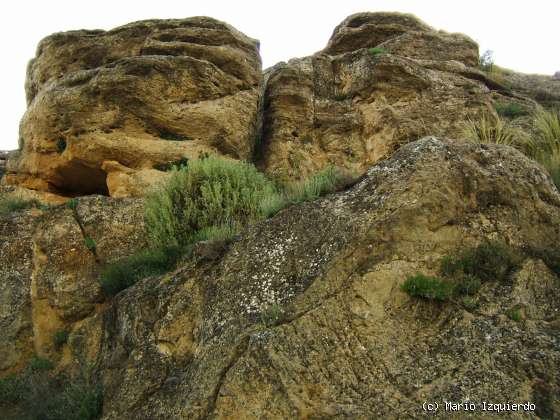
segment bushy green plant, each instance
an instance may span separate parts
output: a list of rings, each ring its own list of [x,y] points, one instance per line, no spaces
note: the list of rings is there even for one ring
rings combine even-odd
[[[21,198],[15,197],[5,197],[0,199],[0,215],[8,214],[16,211],[39,206],[41,205],[35,200],[29,200]]]
[[[223,225],[221,226],[210,226],[199,230],[194,234],[193,238],[193,242],[206,241],[220,241],[227,242],[233,239],[237,233],[235,226],[229,225]]]
[[[163,274],[173,269],[183,254],[182,250],[178,247],[167,247],[161,248],[146,250],[140,252],[132,256],[120,260],[107,266],[102,272],[99,281],[104,292],[108,295],[114,295],[126,288],[131,286],[141,279],[149,276]]]
[[[54,347],[58,350],[62,348],[67,341],[69,336],[69,331],[65,330],[57,330],[53,335],[53,343]]]
[[[374,56],[387,53],[387,51],[385,48],[381,47],[371,47],[373,48],[369,48],[368,51],[370,54]]]
[[[448,301],[452,296],[454,288],[453,284],[451,282],[436,277],[428,276],[421,274],[415,274],[417,275],[407,277],[406,281],[401,285],[401,290],[414,297],[419,297],[431,300],[442,301]]]
[[[266,197],[276,194],[273,184],[253,166],[247,163],[212,157],[199,160],[191,160],[188,166],[180,169],[174,169],[168,182],[147,196],[145,204],[145,218],[147,231],[154,246],[183,246],[193,242],[197,231],[213,226],[242,226],[264,217],[260,204]]]
[[[509,103],[494,103],[494,107],[498,115],[505,117],[514,118],[524,115],[529,114],[526,108],[514,102]]]

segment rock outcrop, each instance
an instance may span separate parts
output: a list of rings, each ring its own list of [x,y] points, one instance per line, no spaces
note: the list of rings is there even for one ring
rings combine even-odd
[[[153,166],[211,153],[249,160],[253,153],[261,88],[261,64],[257,42],[224,23],[210,18],[197,17],[180,20],[156,20],[135,22],[109,31],[73,31],[54,34],[40,42],[35,59],[29,63],[26,85],[28,108],[20,127],[22,151],[9,166],[5,183],[66,195],[108,194],[113,195],[135,195],[144,188],[143,179],[159,177]]]
[[[26,364],[32,354],[51,357],[58,361],[62,356],[63,364],[72,359],[70,354],[60,355],[53,352],[53,335],[60,330],[71,331],[75,338],[74,343],[70,350],[74,357],[80,356],[79,361],[88,360],[88,351],[96,349],[91,341],[100,336],[99,328],[78,339],[83,324],[89,325],[99,318],[96,314],[103,310],[105,306],[98,281],[100,270],[106,264],[133,253],[146,246],[142,220],[142,201],[135,199],[113,199],[105,197],[96,196],[80,199],[74,208],[62,205],[43,210],[33,209],[0,216],[0,262],[0,331],[4,339],[0,346],[0,375],[17,370]],[[4,191],[2,196],[9,196],[13,191]],[[82,347],[75,351],[78,341]]]
[[[312,56],[278,64],[266,72],[264,128],[260,153],[260,164],[265,171],[282,178],[298,178],[332,164],[349,168],[361,173],[374,163],[394,152],[400,145],[426,135],[436,135],[461,139],[465,118],[477,116],[483,111],[493,112],[492,99],[508,100],[509,93],[489,79],[478,68],[478,46],[469,37],[434,30],[413,16],[394,13],[360,13],[349,17],[336,28],[326,48]],[[535,106],[527,99],[528,107]]]
[[[144,279],[109,302],[100,303],[94,282],[95,256],[89,253],[69,208],[55,208],[42,217],[43,226],[32,234],[9,236],[20,259],[17,291],[32,304],[22,316],[26,321],[10,320],[10,332],[27,325],[23,337],[52,359],[69,366],[84,359],[94,363],[104,387],[104,419],[193,418],[397,418],[421,416],[423,401],[534,401],[537,416],[554,418],[560,414],[560,346],[557,338],[560,298],[560,278],[529,250],[557,247],[560,234],[560,195],[549,178],[537,164],[508,146],[473,145],[427,137],[402,147],[395,155],[369,169],[357,184],[347,190],[313,202],[292,206],[244,231],[221,256],[188,259],[169,275]],[[454,255],[487,239],[501,239],[522,252],[525,259],[506,281],[486,281],[471,308],[458,302],[436,303],[408,297],[399,287],[408,275],[437,273],[443,255]],[[117,249],[124,255],[139,242],[123,228],[137,232],[130,201],[96,198],[80,200],[77,210],[86,232],[97,240],[97,258],[109,260]],[[71,331],[64,357],[56,355],[40,337],[49,337],[55,325],[41,323],[53,318]],[[516,322],[505,315],[512,306],[523,310],[524,319]],[[34,318],[37,309],[45,307],[57,315]],[[13,218],[3,221],[4,230],[15,226]],[[21,224],[28,230],[28,215],[21,214]],[[124,243],[109,242],[121,237]],[[31,288],[31,298],[23,293]]]

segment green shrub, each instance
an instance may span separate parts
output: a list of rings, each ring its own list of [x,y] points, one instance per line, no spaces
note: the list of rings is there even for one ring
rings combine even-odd
[[[520,116],[528,114],[528,112],[526,108],[514,102],[508,103],[495,103],[494,106],[496,111],[499,115],[503,117],[516,118]]]
[[[491,50],[486,50],[479,58],[479,68],[483,71],[488,72],[492,71],[493,65],[494,67],[494,62],[493,51]]]
[[[183,246],[195,241],[197,231],[213,226],[231,226],[240,227],[265,217],[260,205],[266,197],[276,194],[273,184],[253,166],[247,163],[211,157],[200,160],[191,160],[188,166],[180,169],[174,169],[168,182],[157,190],[147,195],[145,205],[145,219],[147,232],[155,247],[170,246]]]
[[[4,404],[12,404],[16,403],[22,399],[24,395],[25,389],[25,384],[21,377],[16,375],[11,375],[4,378],[0,379],[0,408]]]
[[[66,150],[67,144],[65,139],[63,138],[59,138],[56,143],[58,153],[61,154]]]
[[[452,297],[454,287],[451,282],[435,277],[428,276],[421,274],[417,274],[414,276],[409,276],[401,287],[401,290],[414,297],[419,297],[431,300],[446,301]]]
[[[131,286],[141,279],[149,276],[163,274],[173,269],[184,252],[178,247],[168,247],[142,251],[132,256],[120,260],[107,266],[102,272],[99,281],[104,292],[108,295],[114,295],[126,288]]]
[[[44,370],[50,370],[54,367],[52,363],[49,360],[36,355],[33,355],[30,361],[30,365],[31,370],[37,371]]]
[[[33,207],[38,207],[40,205],[37,200],[28,200],[20,198],[13,198],[5,197],[0,199],[0,215],[8,214],[16,211],[25,209]]]
[[[371,47],[373,48],[369,48],[368,51],[370,54],[374,56],[387,53],[387,50],[382,47]]]
[[[96,252],[96,243],[94,239],[88,236],[85,236],[84,239],[85,245],[88,249],[90,251],[94,253]]]
[[[54,347],[58,350],[62,348],[67,341],[69,336],[69,331],[65,330],[59,330],[54,333],[53,338],[53,343]]]

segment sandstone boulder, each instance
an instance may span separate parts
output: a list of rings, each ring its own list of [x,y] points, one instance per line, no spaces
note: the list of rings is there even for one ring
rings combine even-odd
[[[181,159],[216,153],[239,159],[250,159],[253,152],[262,77],[258,41],[251,39],[225,23],[210,18],[197,17],[179,20],[155,20],[136,22],[108,31],[73,31],[54,34],[40,42],[35,59],[29,64],[26,85],[28,108],[20,127],[21,153],[14,157],[4,183],[65,195],[108,194],[122,196],[128,189],[132,195],[145,186],[146,176],[125,176],[124,185],[120,185],[118,176],[107,182],[106,162],[116,162],[124,168],[119,172],[128,175]],[[131,185],[137,179],[139,185]]]
[[[459,302],[436,303],[410,298],[399,289],[408,274],[438,272],[441,256],[457,253],[486,239],[500,239],[521,250],[536,247],[555,247],[560,233],[560,195],[541,167],[509,147],[465,144],[428,137],[402,147],[393,157],[374,166],[352,188],[314,202],[289,207],[270,219],[246,229],[217,261],[192,260],[169,275],[146,279],[118,295],[104,317],[98,369],[105,389],[104,418],[387,418],[421,417],[423,401],[535,401],[538,416],[555,418],[560,412],[559,345],[556,332],[559,320],[560,280],[542,261],[529,256],[508,282],[486,281],[476,298],[478,306],[466,308]],[[517,322],[504,315],[514,305],[525,308],[525,320]]]
[[[282,178],[298,178],[332,164],[349,168],[361,173],[378,160],[391,154],[402,144],[426,135],[436,135],[452,138],[461,138],[463,134],[463,123],[467,117],[474,117],[483,112],[493,112],[492,99],[510,100],[501,96],[510,94],[489,79],[475,67],[478,63],[478,46],[466,36],[434,30],[413,16],[393,13],[361,13],[349,17],[336,28],[326,48],[315,55],[279,64],[266,71],[265,97],[262,141],[259,154],[261,167],[267,172]],[[534,106],[529,99],[525,101],[529,107]]]

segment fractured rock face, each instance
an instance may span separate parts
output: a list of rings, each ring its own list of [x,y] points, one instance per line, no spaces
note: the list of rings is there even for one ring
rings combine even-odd
[[[58,206],[42,211],[35,209],[15,212],[0,216],[0,334],[4,339],[0,344],[0,375],[23,367],[33,353],[55,358],[59,356],[53,352],[53,336],[57,331],[66,330],[70,333],[70,347],[77,347],[81,360],[93,360],[97,355],[97,350],[93,344],[86,345],[82,343],[99,335],[99,325],[95,324],[96,313],[103,309],[103,298],[98,281],[99,274],[104,265],[131,254],[147,245],[142,222],[143,205],[140,199],[116,199],[97,196],[80,199],[75,210],[64,206]],[[94,245],[88,248],[86,238]]]
[[[165,276],[146,279],[119,294],[104,314],[102,343],[98,368],[105,390],[104,413],[107,419],[130,418],[391,418],[422,417],[422,401],[460,401],[467,396],[473,401],[542,401],[537,413],[540,417],[557,417],[560,412],[559,344],[557,338],[560,279],[540,261],[528,257],[508,282],[486,281],[478,295],[478,309],[466,310],[459,302],[435,303],[411,298],[399,289],[408,275],[437,273],[442,256],[455,254],[486,239],[501,239],[518,248],[556,246],[560,231],[560,194],[539,166],[512,148],[443,141],[430,137],[403,146],[395,155],[371,168],[354,187],[313,202],[288,207],[270,219],[247,228],[216,261],[191,261]],[[513,305],[526,305],[527,322],[517,323],[503,315]]]
[[[474,67],[478,62],[478,46],[467,36],[436,31],[412,16],[393,13],[361,13],[349,17],[336,28],[326,48],[315,55],[278,64],[266,72],[264,115],[264,129],[260,154],[262,168],[269,173],[282,177],[298,178],[332,164],[349,168],[361,173],[374,163],[392,153],[402,144],[427,135],[436,135],[459,139],[462,135],[462,124],[466,117],[491,109],[490,102],[492,96],[483,74]]]
[[[29,64],[26,85],[28,109],[21,122],[20,133],[23,150],[8,169],[5,183],[21,185],[28,188],[65,194],[117,194],[136,195],[135,186],[128,186],[135,177],[128,177],[124,187],[115,181],[107,183],[107,173],[103,168],[104,162],[110,161],[122,166],[125,175],[182,159],[215,153],[241,159],[252,157],[261,82],[261,65],[257,42],[224,23],[210,18],[196,17],[179,20],[153,20],[136,22],[108,31],[73,31],[51,35],[40,42],[35,59]],[[141,181],[137,189],[144,189]]]

